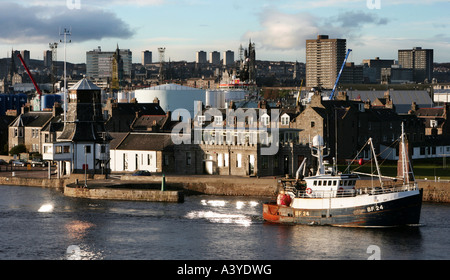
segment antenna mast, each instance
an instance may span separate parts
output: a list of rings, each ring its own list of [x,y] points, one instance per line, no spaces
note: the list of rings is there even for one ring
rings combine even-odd
[[[59,41],[64,43],[64,90],[63,88],[64,96],[64,118],[64,122],[66,122],[66,118],[67,102],[67,78],[66,59],[66,44],[68,43],[72,43],[70,39],[69,42],[67,42],[67,36],[71,36],[71,31],[64,28],[64,30],[62,34],[60,30],[60,36],[64,35],[64,41],[61,40]]]
[[[160,66],[159,73],[159,77],[160,83],[161,85],[165,78],[164,75],[164,71],[165,53],[165,47],[161,47],[159,49],[158,47],[159,56]]]
[[[52,52],[52,59],[51,72],[52,90],[53,94],[55,91],[55,82],[57,74],[56,68],[57,56],[57,49],[58,43],[56,42],[52,43],[49,43],[49,46]]]

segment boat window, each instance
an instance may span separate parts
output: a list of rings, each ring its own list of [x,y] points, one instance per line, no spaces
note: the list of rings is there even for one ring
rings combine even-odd
[[[343,186],[344,182],[345,181],[340,181],[340,186]]]
[[[352,186],[356,185],[356,181],[354,180],[352,180],[351,183]]]
[[[330,179],[328,182],[328,186],[331,186],[332,185],[332,181]]]
[[[337,181],[335,180],[333,180],[333,186],[336,186],[337,185]]]
[[[349,181],[345,180],[343,185],[346,186],[348,185],[348,182]]]
[[[321,186],[322,185],[322,181],[319,180],[318,182],[318,186]]]
[[[314,179],[313,185],[316,186],[317,185],[317,181],[315,180]]]

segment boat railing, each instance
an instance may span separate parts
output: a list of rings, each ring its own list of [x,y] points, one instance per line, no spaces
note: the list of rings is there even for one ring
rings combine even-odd
[[[376,195],[390,193],[402,192],[416,190],[418,189],[417,184],[411,184],[409,185],[396,186],[374,187],[369,187],[353,189],[349,189],[341,191],[335,191],[331,190],[327,191],[316,191],[310,192],[306,190],[299,190],[294,187],[286,187],[284,191],[289,192],[300,198],[323,198],[346,197],[354,197],[358,195]]]

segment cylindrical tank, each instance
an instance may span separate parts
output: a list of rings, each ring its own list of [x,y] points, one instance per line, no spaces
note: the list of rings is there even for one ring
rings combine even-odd
[[[41,96],[41,110],[48,109],[52,108],[54,104],[55,100],[55,95],[50,94],[46,94]]]
[[[8,110],[13,109],[13,95],[11,94],[5,94],[5,105],[6,105],[5,109]]]
[[[205,104],[205,90],[188,87],[175,84],[167,84],[143,89],[135,90],[134,95],[138,103],[153,103],[155,98],[159,99],[161,108],[166,111],[173,111],[177,109],[185,109],[189,111],[193,116],[194,110],[194,101],[200,101]]]
[[[17,109],[20,110],[22,106],[23,107],[28,101],[28,98],[26,94],[22,93],[18,93],[20,94],[17,94]]]
[[[205,94],[205,106],[213,107],[213,108],[217,107],[216,104],[217,96],[218,92],[213,90],[207,90]]]
[[[5,115],[6,111],[6,96],[4,94],[0,94],[0,116],[1,116]]]

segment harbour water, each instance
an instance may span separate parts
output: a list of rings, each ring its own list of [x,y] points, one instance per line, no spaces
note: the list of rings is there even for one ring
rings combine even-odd
[[[292,226],[268,224],[262,220],[262,205],[267,199],[257,197],[187,196],[184,203],[164,203],[94,200],[65,197],[59,190],[12,186],[0,186],[0,260],[55,260],[78,259],[101,260],[364,260],[368,259],[397,260],[450,260],[450,205],[424,203],[420,225],[398,229],[361,229],[315,226]]]

